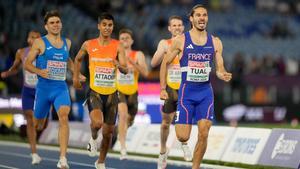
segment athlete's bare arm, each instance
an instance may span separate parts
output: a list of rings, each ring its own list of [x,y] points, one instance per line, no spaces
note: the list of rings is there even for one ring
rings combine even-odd
[[[218,78],[227,82],[231,80],[232,76],[232,74],[227,72],[224,66],[224,61],[222,55],[223,50],[223,46],[221,41],[218,37],[214,37],[213,39],[213,43],[215,47],[215,60],[216,70],[216,74]]]
[[[160,41],[158,45],[157,49],[151,61],[151,66],[154,67],[158,66],[162,61],[165,54],[166,54],[167,50],[167,44],[166,39],[165,41],[164,39]]]
[[[45,51],[45,45],[42,39],[40,38],[35,40],[30,50],[26,60],[25,63],[25,69],[33,73],[35,73],[44,78],[47,78],[48,76],[48,70],[46,69],[39,69],[31,63],[36,59],[36,57],[41,54]]]
[[[87,41],[85,41],[82,45],[80,49],[75,58],[74,65],[73,83],[74,88],[77,89],[81,89],[82,87],[80,82],[80,78],[79,78],[81,73],[80,72],[82,62],[84,58],[87,54],[86,45],[87,45]]]
[[[170,48],[167,53],[163,59],[162,64],[161,62],[160,75],[160,82],[161,90],[160,97],[163,101],[164,100],[168,98],[168,95],[166,91],[166,81],[167,71],[167,67],[174,59],[174,58],[182,52],[182,46],[184,39],[184,38],[181,34],[181,36],[175,38],[173,43],[171,44]]]
[[[23,55],[25,50],[24,49],[23,47],[22,49],[18,49],[16,53],[15,58],[13,65],[8,69],[10,70],[1,73],[1,77],[4,78],[6,78],[13,75],[17,74],[18,71],[22,64],[22,55]]]
[[[128,60],[138,71],[143,77],[147,77],[149,73],[145,58],[144,54],[142,53],[144,52],[138,51],[137,54],[137,63],[135,62],[130,58],[128,58]]]
[[[74,73],[74,62],[73,61],[69,56],[67,64],[68,65],[68,69],[73,73]]]
[[[124,74],[127,74],[128,73],[127,64],[126,58],[125,55],[125,50],[124,46],[120,43],[119,42],[118,49],[118,61],[117,66],[120,72]]]
[[[70,56],[68,59],[67,65],[69,70],[73,73],[74,73],[74,64],[72,59],[71,58]],[[68,39],[66,39],[67,43],[68,51],[70,51],[71,45],[71,41]]]

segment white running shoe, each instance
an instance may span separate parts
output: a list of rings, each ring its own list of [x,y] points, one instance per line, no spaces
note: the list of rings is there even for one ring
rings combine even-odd
[[[57,168],[62,169],[69,169],[69,165],[68,165],[66,157],[60,157],[60,158],[57,164]]]
[[[105,164],[106,163],[98,163],[98,159],[95,163],[95,168],[98,169],[106,169]]]
[[[120,160],[124,160],[127,159],[127,153],[126,149],[121,149],[120,154]]]
[[[91,137],[87,146],[88,153],[90,157],[94,157],[97,156],[97,141],[92,138]]]
[[[31,154],[32,160],[32,165],[36,165],[40,163],[42,159],[37,153],[33,153]]]
[[[187,161],[192,161],[192,154],[188,145],[186,144],[182,144],[181,147],[184,154],[184,160]]]
[[[167,150],[164,154],[160,154],[158,159],[157,168],[158,169],[165,169],[167,165],[167,160],[169,151],[167,148]]]

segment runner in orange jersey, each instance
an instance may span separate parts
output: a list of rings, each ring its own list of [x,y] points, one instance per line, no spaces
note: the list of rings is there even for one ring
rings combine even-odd
[[[122,29],[119,33],[119,41],[123,44],[127,58],[128,73],[126,75],[117,71],[117,88],[119,92],[119,99],[118,110],[119,114],[118,129],[118,136],[121,146],[121,154],[120,158],[121,160],[125,159],[127,154],[125,140],[126,142],[127,129],[133,124],[134,118],[137,112],[138,108],[138,82],[139,72],[143,77],[147,77],[149,72],[147,66],[143,52],[139,51],[135,51],[131,49],[133,42],[133,34],[131,30],[127,29]]]
[[[158,169],[163,169],[167,167],[168,150],[166,144],[168,138],[170,125],[174,118],[175,112],[177,108],[178,90],[180,86],[181,74],[179,60],[177,56],[169,66],[168,69],[167,82],[167,86],[166,90],[169,94],[169,98],[165,100],[164,104],[162,108],[162,112],[161,135],[161,146],[160,153],[158,161]],[[169,19],[169,23],[168,30],[172,35],[172,39],[164,39],[159,42],[157,49],[151,61],[151,66],[154,67],[158,66],[162,61],[172,43],[173,38],[182,34],[184,30],[183,22],[181,17],[177,16],[171,16]],[[184,153],[184,158],[187,162],[192,160],[192,155],[190,150],[186,142],[182,142],[181,147]]]
[[[117,67],[122,73],[127,73],[127,68],[125,54],[125,50],[122,44],[117,40],[111,38],[114,25],[114,19],[112,15],[108,13],[102,13],[98,18],[98,27],[100,34],[98,38],[85,41],[76,56],[75,61],[75,71],[73,79],[73,84],[76,89],[80,89],[81,85],[79,79],[79,74],[82,61],[85,55],[89,55],[90,89],[87,98],[87,103],[90,114],[91,124],[91,129],[92,137],[89,142],[87,148],[91,157],[97,155],[97,145],[96,140],[98,136],[98,130],[102,128],[103,139],[101,145],[99,158],[95,163],[95,167],[98,169],[105,169],[105,160],[114,129],[117,112],[117,107],[118,101],[116,83],[116,71]]]

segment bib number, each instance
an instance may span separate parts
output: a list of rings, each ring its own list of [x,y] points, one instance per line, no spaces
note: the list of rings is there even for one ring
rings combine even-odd
[[[169,82],[176,83],[180,83],[181,81],[181,73],[180,66],[178,65],[170,65],[168,68],[168,78]]]
[[[66,78],[66,74],[67,64],[66,62],[58,61],[50,61],[50,59],[47,63],[47,68],[49,72],[48,77],[48,79],[55,80],[64,81]]]
[[[211,69],[211,68],[208,61],[204,62],[189,61],[188,64],[187,77],[187,81],[196,82],[205,82],[209,81],[209,76]]]
[[[24,72],[25,78],[24,77],[25,81],[25,85],[26,84],[30,86],[35,86],[37,83],[37,75],[29,72],[25,70],[25,74]]]
[[[94,86],[101,87],[115,87],[115,69],[113,68],[101,67],[97,67],[95,68],[94,79]]]
[[[118,72],[118,73],[117,80],[118,78],[118,83],[124,85],[133,85],[134,83],[134,72],[132,70],[128,70],[130,71],[126,74],[122,74],[124,73]]]

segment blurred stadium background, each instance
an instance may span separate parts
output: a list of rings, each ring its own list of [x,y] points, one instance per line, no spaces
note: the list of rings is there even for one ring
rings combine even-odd
[[[98,36],[98,31],[96,26],[98,14],[104,11],[109,11],[115,16],[115,22],[114,37],[117,38],[118,29],[129,28],[133,30],[135,42],[134,49],[141,50],[145,53],[151,73],[148,78],[140,78],[139,113],[136,120],[137,123],[160,123],[160,104],[162,103],[159,99],[159,67],[150,69],[150,61],[160,39],[171,37],[167,30],[168,18],[172,15],[178,15],[184,17],[185,30],[189,30],[189,23],[187,15],[193,5],[200,3],[207,5],[209,10],[209,16],[208,31],[217,36],[222,40],[224,48],[223,55],[227,69],[233,73],[233,78],[230,84],[225,84],[212,75],[212,79],[215,95],[215,107],[216,119],[215,124],[231,125],[235,126],[242,123],[269,124],[273,127],[288,124],[298,128],[298,120],[300,116],[300,28],[300,0],[212,0],[208,1],[178,0],[90,0],[86,1],[80,0],[0,0],[0,71],[6,70],[12,65],[17,49],[26,46],[26,37],[28,32],[33,29],[45,33],[42,19],[45,12],[51,9],[57,9],[61,12],[63,25],[63,35],[72,40],[71,55],[73,59],[84,40]],[[0,123],[19,127],[26,123],[22,120],[20,95],[22,87],[22,71],[18,75],[5,79],[0,79]],[[71,76],[69,73],[68,80],[73,105],[70,115],[70,121],[89,121],[82,106],[88,84],[83,91],[75,91],[71,83]],[[81,71],[88,76],[87,61]],[[14,114],[11,119],[7,114]],[[56,119],[54,112],[51,118]]]

